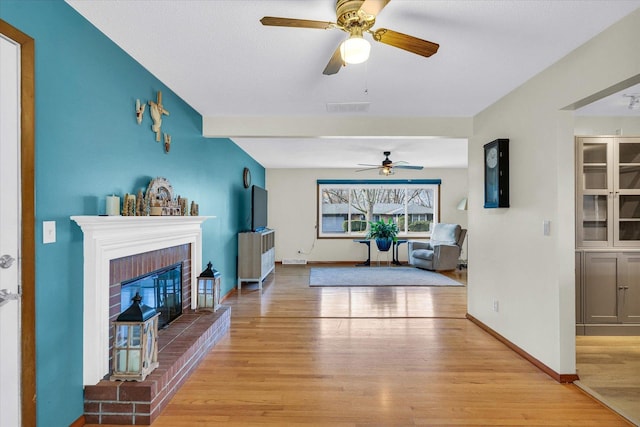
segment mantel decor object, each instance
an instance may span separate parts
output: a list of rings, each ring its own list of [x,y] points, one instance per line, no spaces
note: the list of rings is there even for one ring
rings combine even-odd
[[[178,198],[174,198],[173,188],[167,179],[162,177],[157,177],[151,181],[147,189],[147,198],[149,199],[150,215],[155,216],[178,216],[182,214],[182,210]]]
[[[198,216],[198,211],[197,204],[192,202],[191,207],[191,213],[189,210],[189,200],[179,195],[174,195],[173,187],[167,179],[162,177],[157,177],[150,181],[145,193],[142,189],[138,189],[136,193],[125,193],[122,205],[120,203],[120,197],[115,195],[107,196],[106,201],[106,215],[139,216]]]
[[[111,216],[115,216],[120,215],[120,198],[119,196],[111,195],[112,196],[107,196],[106,201],[106,215]]]

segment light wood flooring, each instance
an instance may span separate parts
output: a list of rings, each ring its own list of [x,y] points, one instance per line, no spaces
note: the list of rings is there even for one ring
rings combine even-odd
[[[596,393],[599,398],[634,422],[635,424],[640,425],[640,336],[578,336],[576,342],[576,359],[578,374],[580,378],[579,383],[591,392]]]
[[[309,266],[278,265],[275,274],[268,277],[261,293],[254,284],[232,295],[223,302],[233,308],[230,333],[219,342],[178,392],[153,425],[157,427],[230,426],[482,426],[628,426],[627,422],[574,385],[559,384],[465,318],[466,310],[466,287],[360,287],[356,288],[308,287]],[[465,272],[452,272],[449,277],[466,282]]]

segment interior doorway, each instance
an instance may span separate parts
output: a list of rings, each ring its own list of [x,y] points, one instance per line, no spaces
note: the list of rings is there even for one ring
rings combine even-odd
[[[20,232],[14,230],[19,250],[18,256],[13,256],[20,267],[16,279],[16,292],[6,291],[13,294],[19,293],[19,308],[15,308],[19,317],[20,332],[16,337],[16,342],[20,372],[17,379],[20,392],[15,401],[19,402],[12,412],[12,417],[17,416],[21,425],[36,425],[36,369],[35,346],[35,241],[34,160],[35,137],[34,40],[5,21],[0,19],[0,37],[15,47],[19,53],[16,62],[16,97],[19,104],[19,114],[13,125],[16,135],[15,148],[17,152],[13,160],[7,158],[6,162],[13,162],[12,168],[16,175],[16,188],[17,206],[15,212],[19,214],[15,221],[21,225]],[[5,159],[1,159],[2,166],[4,170]],[[10,326],[17,333],[17,326]]]
[[[0,168],[0,180],[2,187],[0,194],[0,378],[2,385],[0,389],[0,422],[7,425],[21,425],[20,416],[20,286],[20,242],[19,195],[20,191],[19,168],[19,140],[20,128],[19,124],[20,106],[20,46],[9,39],[0,36],[0,92],[2,96],[0,103]]]
[[[576,336],[576,369],[580,380],[575,383],[600,401],[635,424],[640,425],[640,409],[637,404],[640,394],[640,357],[637,350],[640,343],[640,336],[605,336],[604,333],[598,336],[590,334]],[[632,94],[640,95],[640,75],[604,91],[600,99],[575,111],[575,135],[592,137],[609,136],[633,137],[640,134],[640,108],[634,107]],[[576,274],[577,315],[575,320],[580,324],[586,321],[587,314],[581,312],[581,281],[581,270],[578,263]],[[640,252],[640,247],[624,247],[624,251]],[[576,221],[582,221],[578,217],[580,200],[576,200]],[[577,175],[585,171],[576,170]],[[576,245],[578,253],[581,245]],[[630,333],[619,333],[626,335]]]

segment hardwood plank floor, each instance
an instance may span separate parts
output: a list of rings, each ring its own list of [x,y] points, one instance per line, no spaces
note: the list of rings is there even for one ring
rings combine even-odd
[[[599,398],[640,426],[640,336],[578,336],[576,340],[576,361],[580,384],[584,385],[589,390],[598,394]]]
[[[225,300],[232,308],[231,332],[217,344],[154,423],[154,427],[231,426],[392,426],[499,425],[522,426],[626,426],[627,422],[573,385],[559,384],[465,318],[466,310],[466,287],[312,288],[308,286],[309,266],[278,266],[275,275],[268,276],[261,294],[256,285],[245,287]],[[452,272],[449,276],[465,283],[465,272]]]

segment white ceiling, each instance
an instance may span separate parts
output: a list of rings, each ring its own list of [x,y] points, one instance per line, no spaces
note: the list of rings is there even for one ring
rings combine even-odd
[[[365,64],[347,66],[334,76],[323,76],[322,71],[345,34],[341,31],[272,27],[262,26],[259,21],[265,15],[335,22],[335,0],[105,0],[101,1],[65,0],[206,118],[242,117],[249,121],[258,117],[343,118],[350,115],[377,117],[471,117],[618,20],[640,7],[640,0],[519,0],[466,0],[448,1],[392,0],[378,16],[374,29],[387,28],[439,43],[439,52],[428,59],[373,41],[371,57]],[[270,128],[261,138],[230,138],[267,168],[305,167],[336,167],[357,168],[358,163],[379,163],[385,150],[393,151],[391,158],[429,167],[467,167],[466,140],[435,138],[425,134],[423,138],[378,137],[374,138],[282,138]],[[619,94],[585,109],[585,115],[624,115],[629,113]],[[369,102],[369,112],[349,113],[327,112],[327,103],[350,103]]]

